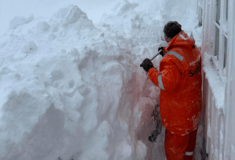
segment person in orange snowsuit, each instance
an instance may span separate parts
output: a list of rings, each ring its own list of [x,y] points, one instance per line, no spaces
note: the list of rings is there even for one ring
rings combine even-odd
[[[166,128],[165,137],[165,151],[167,160],[192,160],[196,142],[197,129],[200,118],[202,107],[202,86],[201,63],[201,54],[199,50],[195,45],[194,40],[187,35],[181,28],[181,25],[175,21],[169,21],[164,27],[165,38],[168,43],[168,47],[158,47],[162,50],[161,54],[163,57],[160,63],[159,70],[154,67],[150,59],[145,59],[141,65],[148,74],[149,79],[160,88],[160,113],[163,126]]]

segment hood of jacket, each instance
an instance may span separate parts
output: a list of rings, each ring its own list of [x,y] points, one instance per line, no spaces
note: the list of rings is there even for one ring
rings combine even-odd
[[[193,39],[189,37],[188,36],[184,31],[182,31],[179,33],[171,40],[166,48],[166,52],[167,51],[174,47],[185,47],[189,49],[191,49],[195,47],[195,43]]]

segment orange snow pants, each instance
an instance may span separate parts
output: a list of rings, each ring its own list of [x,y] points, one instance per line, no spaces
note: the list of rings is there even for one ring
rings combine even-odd
[[[169,131],[166,128],[165,137],[165,151],[167,160],[193,160],[193,153],[195,148],[196,142],[197,129],[183,136],[179,135],[173,134]]]

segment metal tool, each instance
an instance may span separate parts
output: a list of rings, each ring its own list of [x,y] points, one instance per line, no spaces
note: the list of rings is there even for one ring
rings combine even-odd
[[[160,50],[155,56],[150,59],[151,61],[157,57],[160,53],[162,50]]]

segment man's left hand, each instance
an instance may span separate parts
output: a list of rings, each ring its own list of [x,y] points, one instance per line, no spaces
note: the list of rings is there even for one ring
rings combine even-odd
[[[160,54],[163,58],[164,54],[163,51],[165,50],[164,47],[159,47],[158,50],[159,52],[161,50]]]
[[[146,58],[140,65],[140,67],[144,67],[143,68],[147,73],[151,67],[152,68],[153,68],[153,64],[150,59]]]

